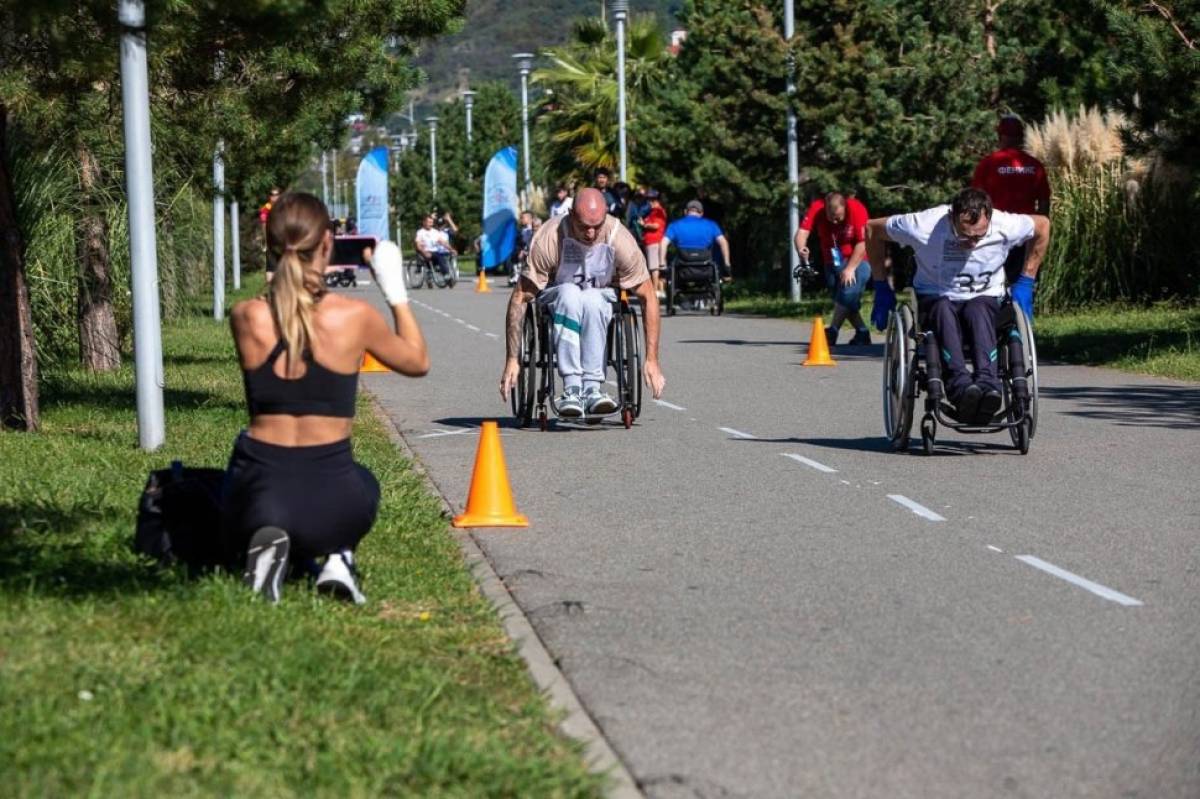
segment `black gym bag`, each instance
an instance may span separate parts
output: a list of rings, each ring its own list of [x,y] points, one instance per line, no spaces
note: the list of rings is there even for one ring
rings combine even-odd
[[[221,469],[184,467],[180,461],[173,461],[170,468],[151,472],[139,501],[137,525],[132,549],[158,561],[163,567],[182,562],[192,575],[228,564],[220,529],[220,500],[225,471]]]

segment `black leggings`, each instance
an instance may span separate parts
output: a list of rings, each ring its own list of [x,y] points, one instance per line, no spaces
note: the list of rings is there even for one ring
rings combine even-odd
[[[374,522],[380,498],[379,484],[369,470],[353,461],[350,439],[324,445],[297,447],[278,446],[254,440],[244,431],[236,441],[227,471],[222,493],[222,528],[227,553],[245,553],[250,535],[263,526],[277,526],[287,532],[291,541],[291,557],[304,559],[355,548]]]

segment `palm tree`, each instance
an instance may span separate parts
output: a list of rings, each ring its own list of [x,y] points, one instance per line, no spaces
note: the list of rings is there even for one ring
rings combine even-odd
[[[544,87],[545,95],[538,108],[535,123],[535,137],[548,174],[560,179],[576,179],[590,175],[600,167],[615,169],[619,159],[615,36],[610,32],[602,18],[583,18],[574,24],[568,44],[545,51],[554,65],[533,72],[533,82]],[[669,60],[664,37],[653,15],[640,15],[630,20],[626,37],[626,103],[629,129],[635,131],[639,101],[666,76]],[[630,159],[630,180],[636,175],[636,135],[629,139]]]

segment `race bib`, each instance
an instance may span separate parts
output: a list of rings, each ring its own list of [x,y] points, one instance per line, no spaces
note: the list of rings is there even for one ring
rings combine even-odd
[[[611,285],[615,261],[615,250],[604,241],[588,246],[566,235],[562,241],[559,265],[555,280],[557,284],[572,283],[583,288],[605,288]]]

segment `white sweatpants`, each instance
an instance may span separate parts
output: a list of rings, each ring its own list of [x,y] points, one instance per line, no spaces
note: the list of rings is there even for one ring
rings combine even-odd
[[[612,303],[617,297],[612,289],[581,288],[573,284],[561,284],[547,288],[539,294],[538,299],[552,314],[552,327],[557,356],[557,366],[565,386],[578,386],[584,388],[593,384],[599,386],[605,379],[605,349],[608,325],[613,315]]]

